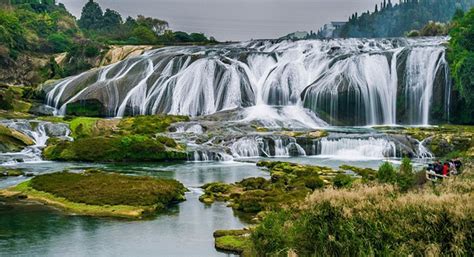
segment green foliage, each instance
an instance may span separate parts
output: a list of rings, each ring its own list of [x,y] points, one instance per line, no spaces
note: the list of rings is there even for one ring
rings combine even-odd
[[[93,1],[94,0],[89,0],[83,8],[82,11],[80,20],[78,22],[79,26],[84,29],[98,29],[102,27],[103,12],[99,4]]]
[[[351,187],[353,180],[351,176],[346,174],[337,174],[333,180],[333,185],[337,188],[346,188]]]
[[[273,212],[267,215],[263,221],[259,224],[251,234],[251,238],[255,248],[256,252],[260,254],[260,256],[287,256],[286,250],[288,250],[287,246],[290,245],[288,233],[285,224],[290,218],[290,213],[283,211],[278,212]]]
[[[377,176],[377,178],[380,183],[385,183],[397,185],[402,192],[404,192],[412,188],[416,185],[419,180],[418,175],[413,172],[413,169],[410,158],[403,158],[400,168],[398,173],[391,164],[387,162],[383,163],[380,167]]]
[[[247,178],[238,183],[245,191],[251,190],[255,190],[260,189],[262,190],[267,189],[270,183],[266,179],[261,177],[256,177],[258,178]]]
[[[22,25],[17,17],[14,12],[8,10],[0,9],[0,44],[12,49],[20,50],[27,48],[26,33]]]
[[[134,135],[136,136],[116,136],[110,137],[96,136],[78,139],[72,142],[61,142],[55,145],[48,146],[45,150],[43,154],[45,158],[50,160],[69,161],[109,162],[142,161],[159,161],[184,160],[188,159],[186,153],[172,149],[168,150],[165,145],[154,139],[144,136]]]
[[[157,42],[157,39],[155,33],[149,28],[145,26],[136,26],[138,27],[134,28],[132,33],[131,36],[135,38],[142,44],[153,44]]]
[[[448,55],[448,59],[450,63],[451,72],[455,83],[455,94],[459,94],[459,98],[455,104],[457,107],[454,113],[455,118],[457,123],[474,123],[474,80],[472,76],[474,68],[474,8],[462,16],[458,11],[453,21],[453,27],[450,33],[451,38],[450,43],[450,47]]]
[[[106,10],[102,18],[102,29],[105,30],[114,30],[119,29],[119,28],[123,22],[122,19],[121,15],[116,11],[110,9],[106,9]]]
[[[221,183],[214,183],[208,184],[203,187],[205,193],[200,199],[202,202],[211,203],[216,200],[221,201],[230,201],[231,205],[234,209],[245,213],[254,214],[264,211],[278,210],[284,206],[293,204],[301,201],[310,193],[325,186],[325,181],[319,176],[334,173],[330,168],[282,162],[273,162],[261,161],[256,164],[260,167],[265,167],[269,169],[271,177],[270,180],[261,177],[255,178],[247,178],[237,183],[225,186]]]
[[[387,162],[384,162],[379,168],[377,175],[377,178],[379,182],[384,183],[395,183],[397,179],[397,174],[394,168],[391,163]]]
[[[119,124],[119,128],[125,132],[131,134],[142,134],[153,135],[159,133],[166,132],[167,129],[172,123],[179,122],[189,121],[189,118],[185,116],[156,115],[155,115],[153,116],[139,116],[127,118],[122,119]]]
[[[186,189],[181,183],[175,180],[161,179],[156,179],[148,177],[128,176],[115,174],[111,174],[95,171],[90,171],[83,174],[69,173],[67,172],[48,174],[35,177],[30,181],[30,186],[36,190],[50,193],[58,197],[64,198],[72,202],[93,205],[118,205],[139,206],[166,205],[173,202],[183,200]]]
[[[47,40],[51,48],[51,51],[55,53],[60,52],[65,52],[71,47],[72,43],[73,43],[71,39],[60,33],[53,33],[48,36]]]

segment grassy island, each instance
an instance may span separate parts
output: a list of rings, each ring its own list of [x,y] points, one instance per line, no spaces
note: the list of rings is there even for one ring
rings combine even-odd
[[[184,195],[186,189],[178,180],[158,179],[149,177],[129,176],[108,173],[92,170],[80,174],[65,172],[42,175],[8,189],[0,191],[0,196],[7,197],[12,197],[40,202],[72,213],[95,216],[104,216],[130,218],[142,218],[153,214],[172,203],[185,200]]]

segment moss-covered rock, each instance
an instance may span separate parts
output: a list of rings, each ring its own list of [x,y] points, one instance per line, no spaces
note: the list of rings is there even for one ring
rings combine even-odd
[[[187,160],[187,155],[183,146],[176,143],[174,139],[165,136],[161,133],[166,131],[173,122],[183,121],[189,119],[186,117],[161,115],[159,116],[145,116],[133,117],[122,119],[103,119],[87,117],[77,117],[69,121],[70,128],[72,132],[73,142],[63,141],[50,141],[47,148],[43,152],[44,157],[49,160],[72,161],[109,162],[138,161],[168,161]]]
[[[94,117],[107,117],[108,115],[106,108],[104,107],[102,103],[96,100],[90,99],[91,100],[86,100],[67,104],[66,109],[66,113],[69,115],[75,116]]]
[[[471,153],[470,149],[474,148],[474,126],[450,125],[441,125],[443,126],[431,127],[419,127],[397,128],[377,128],[385,133],[408,136],[419,141],[423,141],[428,149],[437,157],[442,158],[447,156],[454,152],[458,153],[459,156],[474,157],[474,155],[468,155]]]
[[[20,151],[26,147],[27,146],[32,145],[35,143],[32,139],[25,135],[13,129],[0,125],[0,152],[16,152]]]
[[[25,174],[22,170],[18,169],[12,169],[1,167],[0,168],[0,177],[13,177],[24,176]]]
[[[333,170],[327,167],[323,167],[282,162],[261,161],[257,163],[258,166],[268,168],[271,178],[267,179],[259,177],[257,178],[247,178],[234,184],[212,183],[203,186],[204,194],[199,198],[203,202],[209,204],[215,201],[227,201],[233,209],[256,217],[261,213],[279,209],[285,206],[291,205],[303,200],[306,196],[315,190],[322,188],[330,184],[335,175],[339,174],[342,172]]]
[[[93,137],[80,138],[72,142],[66,141],[61,141],[54,145],[50,145],[44,150],[43,155],[47,160],[68,161],[110,162],[139,161],[150,161],[148,162],[159,161],[186,160],[187,156],[186,152],[169,148],[157,140],[146,136],[97,136]]]

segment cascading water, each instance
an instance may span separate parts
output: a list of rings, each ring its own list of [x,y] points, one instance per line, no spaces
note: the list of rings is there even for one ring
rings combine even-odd
[[[418,125],[429,125],[430,108],[433,94],[433,88],[435,81],[437,72],[443,67],[448,67],[447,63],[445,59],[445,54],[444,50],[436,47],[415,47],[410,53],[407,62],[407,81],[405,90],[406,108],[409,114],[408,119],[409,124]],[[449,97],[447,101],[449,102]]]
[[[8,153],[0,153],[0,165],[10,165],[15,164],[18,162],[37,162],[42,161],[41,157],[43,148],[46,147],[47,140],[51,137],[60,137],[66,140],[73,140],[69,137],[70,131],[66,124],[57,124],[40,121],[28,121],[20,120],[16,121],[12,120],[1,120],[0,124],[15,130],[27,136],[33,140],[34,144],[25,148],[20,152]]]
[[[340,138],[330,139],[324,138],[319,142],[320,154],[323,156],[327,156],[339,158],[361,159],[372,158],[381,159],[387,157],[396,157],[397,149],[395,143],[386,139],[369,137],[370,138]]]
[[[64,115],[68,110],[67,106],[73,104],[99,104],[103,116],[117,116],[161,113],[200,116],[243,107],[242,121],[263,120],[267,126],[284,126],[294,124],[312,128],[325,126],[329,123],[335,125],[371,125],[404,123],[411,124],[428,124],[434,84],[438,81],[450,81],[437,78],[438,70],[445,68],[443,44],[448,38],[425,39],[337,39],[326,41],[319,40],[274,42],[268,41],[253,41],[244,43],[204,47],[193,46],[164,48],[150,51],[141,56],[62,80],[47,88],[47,104],[56,108],[59,115]],[[400,121],[398,101],[403,94],[400,88],[405,88],[406,107],[409,119]],[[415,105],[414,99],[423,99]]]

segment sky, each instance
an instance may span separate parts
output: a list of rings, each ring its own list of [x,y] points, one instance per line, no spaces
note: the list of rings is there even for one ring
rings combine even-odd
[[[213,36],[220,41],[241,41],[253,39],[265,39],[278,38],[296,31],[316,31],[326,23],[333,21],[346,21],[354,11],[363,12],[368,10],[373,11],[376,3],[380,3],[381,0],[96,0],[101,6],[104,11],[108,8],[118,11],[124,19],[128,16],[135,17],[140,14],[165,20],[169,22],[171,29],[176,31],[197,32],[203,33],[209,36]],[[88,0],[57,0],[63,3],[79,19],[82,7]]]

